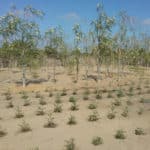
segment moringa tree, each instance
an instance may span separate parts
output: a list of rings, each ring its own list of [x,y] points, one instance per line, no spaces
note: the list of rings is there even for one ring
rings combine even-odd
[[[40,33],[39,29],[38,24],[35,23],[35,21],[32,21],[32,17],[40,17],[40,19],[43,15],[43,12],[40,11],[35,9],[30,6],[24,7],[23,14],[18,14],[15,13],[16,10],[14,8],[14,11],[2,17],[2,19],[0,22],[0,32],[5,41],[11,43],[11,49],[14,50],[20,51],[19,59],[21,60],[22,70],[22,82],[24,88],[26,85],[26,71],[27,57],[28,50],[35,48],[38,43],[39,42],[37,42],[40,37]]]
[[[111,30],[113,26],[115,21],[113,17],[109,17],[105,12],[102,4],[97,4],[97,14],[98,14],[97,18],[93,21],[92,22],[91,24],[93,29],[93,41],[96,45],[93,52],[96,58],[97,66],[98,77],[98,81],[102,78],[100,74],[100,67],[102,63],[103,54],[105,49],[103,48],[106,47],[106,43],[107,39],[111,38],[109,37],[111,32]]]
[[[81,30],[81,28],[79,24],[75,24],[73,28],[74,36],[75,36],[74,39],[74,45],[75,47],[73,53],[75,59],[76,69],[76,77],[75,82],[78,82],[79,66],[80,56],[81,52],[80,51],[80,47],[79,47],[81,43],[83,34]]]

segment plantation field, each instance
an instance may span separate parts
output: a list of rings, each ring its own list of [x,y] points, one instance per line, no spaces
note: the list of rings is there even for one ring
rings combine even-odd
[[[85,71],[82,67],[80,71],[78,83],[74,83],[74,74],[70,74],[61,67],[57,67],[56,74],[57,83],[51,82],[51,78],[47,81],[47,76],[44,68],[37,71],[38,76],[36,80],[45,79],[44,82],[38,83],[31,83],[24,88],[19,84],[17,84],[21,77],[21,73],[19,69],[2,69],[0,73],[0,150],[72,150],[75,146],[75,149],[80,150],[149,150],[150,148],[150,76],[150,72],[147,68],[143,74],[137,74],[137,72],[126,70],[126,73],[122,74],[119,79],[119,86],[117,81],[118,77],[115,71],[110,73],[109,77],[102,71],[102,80],[100,80],[97,87],[97,82],[90,78],[85,81],[83,76]],[[36,81],[31,73],[27,71],[27,78]],[[96,75],[96,70],[93,70],[92,75]]]

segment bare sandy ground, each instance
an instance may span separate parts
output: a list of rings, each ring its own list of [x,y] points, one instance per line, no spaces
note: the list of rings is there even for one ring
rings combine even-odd
[[[100,81],[99,85],[100,89],[106,89],[107,91],[102,94],[102,99],[96,100],[94,92],[98,84],[93,80],[87,80],[89,81],[82,80],[82,75],[84,74],[84,70],[80,73],[79,82],[75,84],[72,81],[74,77],[73,75],[69,75],[61,68],[57,70],[57,74],[56,76],[57,80],[56,84],[50,81],[39,84],[30,84],[24,89],[20,86],[15,84],[14,81],[21,78],[20,71],[16,72],[17,69],[11,70],[4,70],[0,72],[0,118],[1,116],[0,125],[2,128],[6,129],[7,133],[6,135],[0,138],[0,150],[30,150],[37,147],[41,150],[64,150],[65,141],[71,138],[75,138],[76,149],[80,150],[150,150],[150,103],[141,103],[139,102],[141,98],[148,99],[150,102],[150,86],[147,82],[149,81],[149,71],[142,75],[142,80],[139,82],[139,77],[136,73],[127,75],[121,77],[120,82],[121,88],[125,96],[120,98],[121,106],[115,107],[116,115],[115,119],[108,119],[107,115],[110,110],[111,103],[117,98],[116,91],[112,92],[113,98],[107,98],[108,90],[117,90],[117,77],[114,75],[107,77],[103,74],[103,80]],[[53,113],[54,120],[57,124],[57,128],[44,128],[43,126],[47,120],[47,115],[40,116],[36,116],[36,111],[39,105],[39,99],[35,97],[36,90],[40,92],[47,104],[43,106],[45,112],[53,111],[54,107],[54,102],[58,93],[61,93],[64,87],[67,91],[67,96],[61,96],[62,104],[62,113]],[[97,103],[97,111],[99,114],[100,119],[95,122],[88,122],[88,116],[94,111],[87,108],[88,106],[92,102]],[[79,109],[78,111],[73,111],[69,110],[71,104],[68,97],[72,96],[73,89],[77,89],[77,95],[75,95]],[[30,124],[32,131],[24,133],[19,133],[19,124],[21,124],[23,119]],[[9,89],[12,94],[12,101],[14,105],[14,108],[5,108],[10,100],[6,100],[3,93],[7,91]],[[32,104],[28,106],[23,106],[24,102],[19,92],[23,90],[28,92],[27,93]],[[123,129],[127,138],[123,140],[115,139],[114,135],[118,129]],[[96,147],[91,143],[94,136],[99,136],[103,138],[104,143]],[[21,119],[14,118],[16,106],[20,107],[24,114],[24,118],[19,118]],[[71,114],[75,116],[77,123],[76,125],[68,125],[67,122]],[[143,129],[146,134],[138,136],[134,134],[134,130],[139,127]],[[83,94],[86,88],[90,89],[89,100],[83,100]],[[128,117],[123,117],[121,114],[123,110],[127,106],[129,111]],[[128,90],[132,85],[133,89],[133,96],[127,96]],[[53,97],[49,97],[47,92],[44,90],[47,88],[53,92]],[[41,77],[46,79],[46,72],[39,71]],[[143,110],[141,116],[137,113],[141,108]],[[141,84],[141,95],[137,88]],[[127,105],[127,100],[131,101],[133,105]],[[32,78],[29,72],[28,73],[28,78]]]

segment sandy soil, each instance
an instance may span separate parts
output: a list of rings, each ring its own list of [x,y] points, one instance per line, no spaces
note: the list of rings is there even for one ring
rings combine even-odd
[[[105,89],[108,91],[102,93],[102,99],[96,100],[94,91],[98,85],[94,80],[90,79],[88,81],[82,80],[84,70],[81,71],[79,78],[79,82],[75,84],[72,82],[74,77],[73,75],[68,75],[66,71],[62,68],[58,68],[56,76],[57,80],[56,84],[50,81],[39,84],[29,84],[25,89],[20,86],[15,84],[14,81],[21,78],[21,72],[17,69],[9,70],[5,69],[0,72],[0,126],[7,131],[6,135],[0,138],[0,150],[33,150],[37,147],[41,150],[64,150],[65,141],[74,137],[77,150],[99,150],[97,149],[106,150],[150,150],[150,86],[149,71],[146,71],[141,80],[139,80],[139,76],[135,73],[131,73],[121,77],[120,80],[120,86],[125,96],[119,98],[121,102],[121,106],[115,106],[116,117],[113,119],[108,119],[107,115],[110,110],[112,102],[114,102],[117,97],[117,91],[112,91],[112,98],[107,97],[110,90],[117,90],[117,78],[115,74],[108,77],[103,74],[103,80],[100,81],[99,86],[101,90]],[[39,106],[39,98],[35,98],[36,91],[40,91],[40,92],[47,104],[43,106],[45,113],[53,112],[55,100],[58,93],[61,94],[64,87],[67,91],[67,96],[61,96],[62,104],[62,113],[53,113],[54,120],[57,124],[57,128],[45,128],[43,127],[47,120],[47,114],[40,116],[36,116],[36,111]],[[88,108],[89,103],[96,103],[100,119],[95,122],[88,122],[88,116],[94,111]],[[71,105],[68,98],[72,96],[73,89],[77,89],[77,95],[75,95],[79,109],[78,111],[72,111],[69,109]],[[24,133],[20,133],[19,131],[23,118],[31,126],[32,131]],[[23,106],[24,101],[21,97],[20,91],[26,91],[28,98],[32,103],[28,106]],[[116,139],[114,136],[117,130],[122,129],[125,131],[126,139],[122,140]],[[103,138],[103,145],[95,146],[91,143],[94,136],[99,136]],[[24,113],[24,117],[19,119],[14,117],[15,115],[17,106],[19,106]],[[76,125],[68,125],[67,122],[71,114],[75,116],[77,123]],[[143,129],[146,134],[138,136],[134,134],[134,130],[139,127]],[[90,90],[89,99],[87,100],[83,100],[83,94],[87,88]],[[4,93],[9,89],[12,96],[12,100],[6,100]],[[127,106],[129,112],[127,117],[123,117],[121,114],[126,106]],[[129,87],[133,87],[133,96],[129,96],[127,95]],[[46,78],[47,74],[43,71],[38,71],[41,78]],[[12,108],[7,108],[9,101],[13,101],[14,107]],[[44,89],[48,89],[54,93],[52,97],[47,96],[50,94]],[[146,103],[140,103],[141,97],[149,101]],[[132,105],[127,105],[127,101],[128,100],[132,101]],[[142,109],[142,113],[140,116],[137,112]],[[28,78],[31,78],[30,72],[28,72]],[[137,89],[140,84],[141,90]],[[93,75],[97,73],[93,71]]]

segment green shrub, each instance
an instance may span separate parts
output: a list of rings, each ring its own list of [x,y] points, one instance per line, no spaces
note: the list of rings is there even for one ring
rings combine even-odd
[[[94,103],[90,103],[88,106],[89,109],[96,109],[97,107],[98,106]]]
[[[28,124],[24,119],[20,125],[19,124],[20,128],[20,132],[28,132],[32,130],[29,124]]]
[[[29,99],[25,99],[24,102],[23,106],[29,106],[31,103]]]
[[[119,97],[119,98],[124,96],[124,94],[122,90],[120,88],[117,92],[117,97]]]
[[[69,98],[69,102],[73,102],[72,103],[76,102],[76,98],[72,96]]]
[[[73,138],[72,138],[68,140],[67,139],[65,146],[65,150],[75,150],[76,148],[75,143]]]
[[[7,133],[5,129],[3,129],[0,125],[0,137],[2,137],[6,135]]]
[[[121,101],[119,99],[115,99],[115,101],[113,103],[114,106],[121,106]]]
[[[69,125],[75,125],[77,123],[75,117],[76,116],[71,115],[70,116],[67,123]]]
[[[54,122],[54,117],[52,115],[54,114],[50,113],[48,115],[47,121],[44,125],[45,128],[54,128],[58,125]]]
[[[61,99],[59,94],[57,94],[55,99],[55,103],[62,103]]]
[[[39,107],[38,108],[36,112],[36,113],[37,116],[41,116],[45,114],[44,109],[45,108]]]
[[[135,134],[138,135],[144,135],[145,133],[143,129],[141,128],[136,128],[135,130]]]
[[[40,96],[39,103],[41,105],[46,105],[47,103],[42,96],[41,98]]]
[[[75,111],[79,110],[79,107],[76,102],[72,102],[72,104],[70,108],[70,110]]]
[[[54,112],[59,113],[63,112],[62,111],[62,105],[61,105],[57,103],[55,103],[54,106]]]
[[[115,133],[115,138],[118,139],[126,139],[125,132],[126,131],[121,130],[117,130],[116,135]]]
[[[24,117],[24,115],[22,111],[19,106],[16,108],[15,118],[20,118]]]
[[[61,96],[66,96],[67,94],[67,90],[64,88],[62,91]]]
[[[9,101],[6,107],[7,108],[13,108],[14,106],[12,101]]]
[[[127,117],[129,112],[128,109],[128,107],[125,107],[121,115],[124,117]]]
[[[21,98],[24,99],[28,99],[28,97],[27,92],[23,91],[22,90],[22,94]]]
[[[103,144],[103,139],[101,137],[97,136],[92,139],[92,144],[96,146],[99,145]]]
[[[93,121],[91,122],[99,120],[99,115],[97,111],[93,111],[93,113],[89,115],[88,120],[89,121]]]

